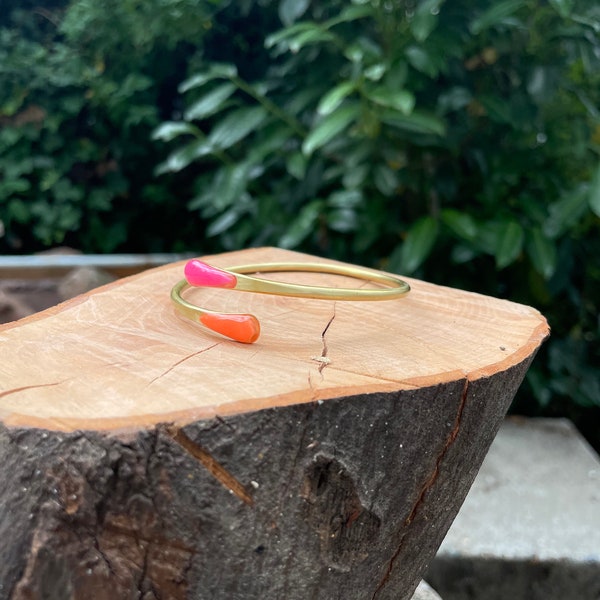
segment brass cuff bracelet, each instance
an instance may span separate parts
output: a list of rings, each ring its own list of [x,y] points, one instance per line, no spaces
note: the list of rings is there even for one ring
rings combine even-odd
[[[304,298],[349,301],[379,301],[399,298],[410,292],[410,285],[396,277],[355,267],[315,263],[273,263],[251,264],[220,269],[198,260],[191,260],[186,265],[184,270],[185,278],[172,288],[171,299],[179,313],[195,322],[202,324],[209,329],[239,342],[254,343],[260,335],[260,325],[257,318],[250,314],[226,313],[209,310],[192,304],[183,298],[182,293],[190,287],[211,287],[266,294]],[[310,272],[339,275],[380,284],[384,287],[378,289],[336,288],[293,284],[274,281],[248,275],[252,273],[268,273],[270,272]]]

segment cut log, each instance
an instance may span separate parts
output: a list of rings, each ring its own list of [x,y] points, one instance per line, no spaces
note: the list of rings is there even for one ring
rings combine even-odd
[[[212,309],[255,313],[262,322],[262,336],[253,346],[229,341],[177,316],[169,300],[170,288],[182,277],[183,263],[176,263],[124,279],[0,329],[0,597],[12,600],[155,599],[184,600],[408,600],[458,510],[536,350],[548,334],[547,322],[534,308],[410,279],[412,290],[406,298],[381,302],[341,302],[277,297],[224,290],[194,290],[190,297]],[[323,260],[287,251],[265,248],[208,257],[215,266],[274,261]],[[332,275],[282,273],[271,275],[285,281],[346,286],[357,283]]]

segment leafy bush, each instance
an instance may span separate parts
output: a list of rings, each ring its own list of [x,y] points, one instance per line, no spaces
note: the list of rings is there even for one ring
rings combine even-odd
[[[18,3],[3,10],[4,23],[0,22],[0,149],[0,219],[7,234],[0,241],[3,251],[30,251],[55,244],[69,243],[85,250],[109,252],[119,248],[145,245],[148,250],[165,250],[164,225],[175,219],[177,228],[181,220],[176,207],[168,208],[174,191],[152,180],[151,171],[160,158],[160,149],[147,143],[152,130],[164,117],[171,114],[177,101],[176,85],[185,75],[188,62],[199,42],[212,9],[201,0],[112,0],[101,3],[77,0],[68,4],[57,2],[45,8]]]
[[[209,223],[206,233],[215,248],[229,249],[269,243],[372,265],[539,306],[549,318],[555,334],[528,377],[538,407],[600,407],[600,366],[598,321],[600,233],[600,112],[600,10],[583,2],[527,0],[445,3],[441,0],[383,2],[358,0],[352,2],[279,2],[283,29],[263,32],[269,59],[247,79],[243,54],[236,62],[222,62],[219,56],[179,86],[187,104],[181,120],[166,122],[156,129],[153,137],[176,145],[157,173],[176,173],[192,168],[195,174],[195,193],[187,205]]]

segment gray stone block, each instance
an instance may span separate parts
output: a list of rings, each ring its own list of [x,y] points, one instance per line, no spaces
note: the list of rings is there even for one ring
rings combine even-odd
[[[442,600],[440,596],[424,581],[422,580],[416,590],[411,600]]]
[[[535,419],[511,418],[504,423],[485,460],[464,505],[448,533],[426,577],[446,600],[570,600],[600,600],[600,460],[569,421],[556,419]]]

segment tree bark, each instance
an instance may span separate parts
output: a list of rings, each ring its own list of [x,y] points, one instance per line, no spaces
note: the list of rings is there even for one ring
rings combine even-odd
[[[197,291],[196,301],[211,308],[257,313],[264,331],[254,346],[230,342],[177,317],[169,302],[169,289],[182,275],[182,262],[132,276],[0,329],[0,597],[12,600],[116,599],[171,600],[409,600],[456,514],[536,350],[549,333],[544,317],[529,307],[414,280],[408,297],[386,302],[328,302],[210,290]],[[321,260],[267,247],[207,258],[215,266],[274,261]],[[338,276],[278,273],[277,278],[326,285],[353,285]]]

